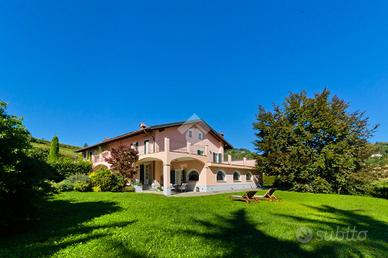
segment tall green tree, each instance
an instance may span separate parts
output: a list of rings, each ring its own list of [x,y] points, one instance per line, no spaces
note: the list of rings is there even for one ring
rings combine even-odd
[[[257,168],[259,173],[278,176],[279,183],[284,186],[296,191],[319,192],[343,192],[347,179],[350,174],[361,170],[370,154],[371,149],[368,140],[372,135],[377,126],[370,128],[368,121],[363,112],[348,112],[349,104],[336,96],[330,97],[330,91],[326,89],[310,98],[304,91],[297,94],[291,94],[287,97],[282,105],[274,105],[273,111],[267,111],[261,106],[257,115],[257,120],[254,124],[257,139],[254,143],[259,154],[257,158]]]
[[[3,234],[20,229],[24,225],[33,218],[34,212],[34,206],[37,200],[36,198],[40,196],[38,189],[42,186],[43,178],[43,171],[41,162],[31,158],[28,155],[31,145],[30,146],[31,136],[23,124],[21,119],[15,116],[7,114],[6,103],[0,101],[0,211],[0,234]]]
[[[58,160],[59,156],[59,140],[57,136],[54,136],[51,141],[49,153],[48,157],[48,161],[50,162],[54,162]]]

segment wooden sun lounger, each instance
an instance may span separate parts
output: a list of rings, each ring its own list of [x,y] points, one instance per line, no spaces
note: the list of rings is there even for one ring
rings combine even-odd
[[[258,202],[260,200],[254,195],[258,192],[256,191],[246,191],[242,196],[238,195],[232,195],[231,198],[232,200],[236,200],[245,201],[247,203],[254,201],[254,202]]]
[[[273,194],[276,190],[276,188],[271,188],[267,190],[267,191],[264,195],[260,196],[256,196],[254,197],[260,200],[270,200],[268,201],[278,200],[278,198]]]

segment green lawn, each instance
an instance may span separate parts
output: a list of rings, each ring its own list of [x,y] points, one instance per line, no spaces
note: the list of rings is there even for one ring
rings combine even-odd
[[[278,191],[277,195],[282,199],[277,202],[261,202],[257,204],[248,204],[230,201],[227,194],[199,197],[177,198],[151,194],[121,193],[81,193],[73,192],[56,195],[45,204],[40,221],[31,232],[1,240],[0,249],[0,257],[39,257],[43,256],[66,257],[172,257],[180,256],[203,257],[316,257],[320,256],[333,257],[382,257],[388,254],[388,201],[383,199],[353,196],[295,193]],[[339,239],[327,239],[338,230],[343,231],[356,227],[356,231],[368,231],[365,241],[347,241]],[[314,236],[310,242],[303,244],[296,240],[296,230],[301,227],[311,228]],[[321,240],[323,234],[327,240]]]

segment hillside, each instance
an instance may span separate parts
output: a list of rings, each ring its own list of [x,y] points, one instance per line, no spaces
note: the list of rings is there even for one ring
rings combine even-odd
[[[226,150],[225,153],[225,160],[227,160],[227,155],[231,155],[232,156],[232,160],[241,160],[245,157],[248,159],[255,159],[255,153],[250,151],[250,150],[242,148],[237,148],[235,149]]]
[[[75,159],[80,157],[81,156],[79,153],[75,153],[75,150],[79,149],[81,147],[70,145],[60,143],[59,146],[60,146],[59,151],[60,156],[63,157],[71,158]],[[43,139],[33,138],[32,141],[32,146],[35,148],[39,149],[48,154],[50,147],[50,141]]]

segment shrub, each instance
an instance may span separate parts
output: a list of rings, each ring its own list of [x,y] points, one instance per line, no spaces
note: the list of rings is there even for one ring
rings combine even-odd
[[[81,182],[89,183],[89,185],[91,181],[90,179],[87,175],[83,174],[76,174],[72,175],[66,178],[66,180],[68,180],[72,182],[72,183]]]
[[[30,149],[28,154],[31,158],[46,162],[48,158],[48,150],[33,147],[33,148]]]
[[[111,191],[116,192],[122,191],[122,190],[125,186],[126,182],[123,176],[118,175],[114,175],[113,173],[113,179]]]
[[[92,188],[93,192],[101,192],[101,187],[99,186],[93,186]]]
[[[93,186],[95,187],[99,187],[101,191],[121,191],[125,184],[125,181],[123,177],[112,174],[110,170],[103,169],[91,173],[90,176],[91,181]]]
[[[292,191],[305,192],[313,192],[313,190],[314,190],[310,184],[295,183],[290,190]]]
[[[382,180],[374,182],[373,187],[374,187],[372,195],[376,197],[379,197],[388,199],[388,180]]]
[[[277,178],[276,176],[271,176],[263,175],[263,186],[269,187],[274,185]]]
[[[370,173],[366,172],[361,172],[357,173],[351,173],[347,178],[346,182],[347,182],[343,189],[343,192],[347,194],[360,195],[369,195],[373,194],[374,189],[373,185],[370,183],[375,180],[374,176]]]
[[[58,192],[62,192],[71,191],[74,189],[74,183],[69,180],[65,180],[67,179],[64,180],[60,182],[55,184],[55,187]]]
[[[70,176],[64,180],[59,183],[57,183],[55,189],[59,192],[72,191],[76,191],[85,192],[90,190],[91,188],[91,182],[90,178],[86,175],[82,174],[76,174]]]
[[[125,192],[135,192],[135,188],[132,186],[125,186],[122,191]]]
[[[56,172],[57,176],[56,180],[59,181],[64,179],[72,175],[77,174],[82,174],[86,175],[91,171],[92,165],[89,161],[85,161],[66,159],[61,159],[55,162],[51,162],[50,164]]]
[[[75,191],[84,192],[90,191],[91,187],[91,184],[89,183],[78,181],[74,183],[74,189]]]
[[[313,190],[312,192],[317,193],[332,193],[332,187],[329,182],[328,182],[324,179],[320,177],[316,177],[311,184],[311,186]]]
[[[102,170],[109,170],[109,169],[106,165],[100,164],[98,165],[93,168],[93,171]]]

